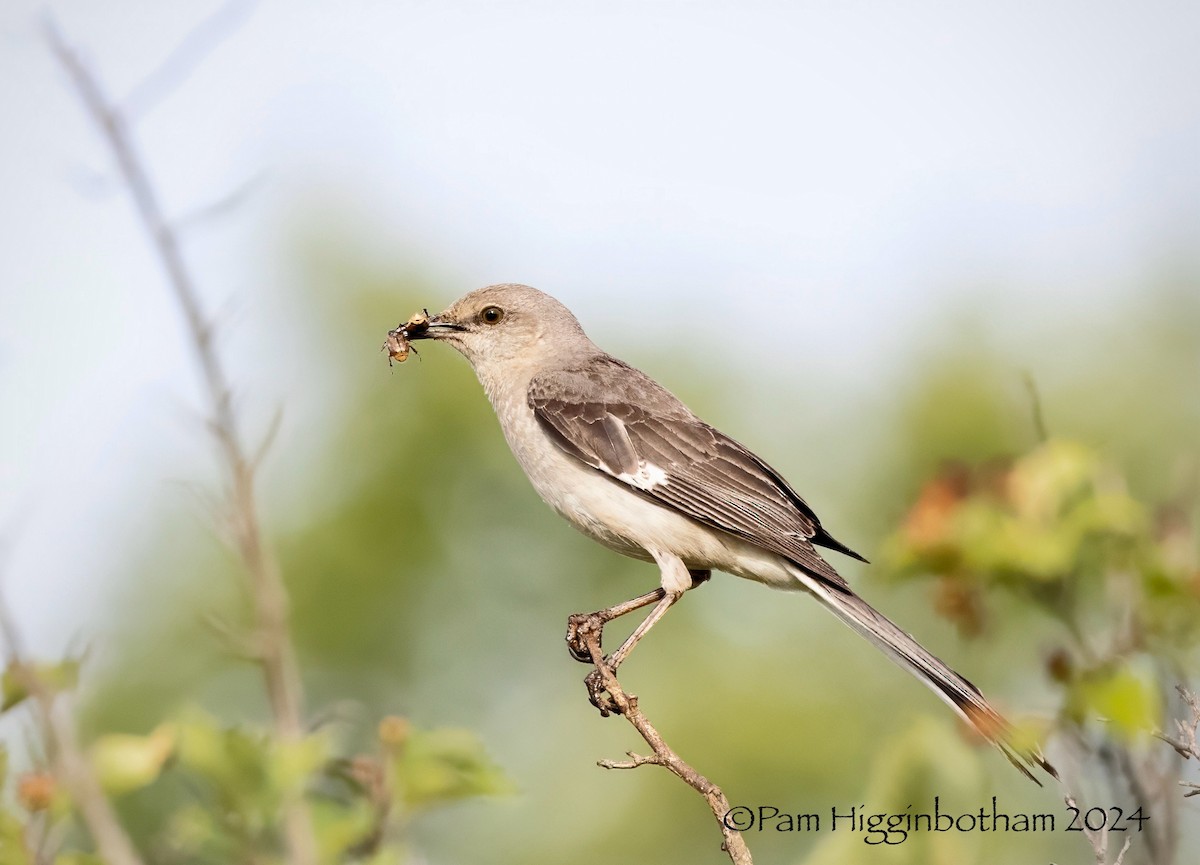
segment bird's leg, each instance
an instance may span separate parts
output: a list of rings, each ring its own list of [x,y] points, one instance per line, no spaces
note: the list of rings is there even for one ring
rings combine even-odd
[[[710,578],[711,572],[707,570],[689,570],[690,584],[681,589],[670,590],[661,588],[619,606],[622,610],[621,615],[648,605],[655,598],[658,602],[647,616],[613,654],[604,658],[604,662],[613,673],[626,658],[636,645],[665,614],[669,608],[683,596],[684,592],[701,584]],[[602,716],[606,716],[616,709],[610,699],[603,696],[605,690],[601,673],[597,668],[584,679],[590,702],[600,710]],[[585,643],[582,648],[588,650]],[[589,653],[588,660],[592,661]]]
[[[620,646],[616,651],[606,658],[609,667],[615,672],[619,666],[628,656],[636,645],[665,614],[670,607],[682,597],[683,592],[667,593],[663,597],[647,616]]]
[[[610,621],[662,600],[667,592],[661,587],[652,591],[606,609],[586,614],[581,613],[569,616],[566,640],[571,657],[582,663],[591,664],[592,660],[586,644],[585,636],[590,629],[598,632],[598,644],[602,642],[603,627]],[[689,588],[694,588],[710,579],[711,570],[688,570],[691,581]],[[623,653],[627,655],[632,646]]]
[[[606,609],[586,614],[574,614],[569,616],[566,642],[571,656],[582,663],[591,664],[592,659],[586,643],[586,637],[589,632],[596,632],[598,645],[602,637],[603,628],[608,622],[661,600],[666,593],[662,587]]]

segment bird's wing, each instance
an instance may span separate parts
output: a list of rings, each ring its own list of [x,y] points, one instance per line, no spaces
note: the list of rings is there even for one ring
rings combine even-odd
[[[814,542],[845,549],[825,533],[813,512],[774,470],[742,445],[695,417],[680,401],[646,375],[612,358],[603,355],[578,368],[540,374],[531,381],[527,400],[541,426],[561,450],[657,504],[671,508],[696,521],[786,557],[811,574],[842,588],[846,581],[813,549]]]

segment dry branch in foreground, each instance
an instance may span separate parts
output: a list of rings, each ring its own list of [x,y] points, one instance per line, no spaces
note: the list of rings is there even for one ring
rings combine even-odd
[[[140,157],[126,115],[104,92],[99,81],[48,18],[44,28],[49,45],[113,156],[168,279],[169,286],[182,311],[195,358],[201,372],[210,405],[209,422],[229,484],[226,506],[232,544],[242,563],[255,618],[254,650],[263,675],[277,734],[284,743],[298,741],[304,735],[302,686],[294,647],[290,636],[288,595],[275,555],[261,528],[256,492],[257,459],[242,445],[229,380],[214,346],[214,330],[202,307],[196,284],[185,262],[176,228],[166,217],[148,173]],[[285,829],[290,865],[316,865],[317,851],[311,816],[302,795],[293,795],[285,809]]]

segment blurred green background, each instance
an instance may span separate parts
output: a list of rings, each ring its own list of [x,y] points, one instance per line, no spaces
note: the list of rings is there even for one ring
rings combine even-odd
[[[503,796],[467,802],[411,821],[407,840],[419,861],[446,862],[718,861],[718,837],[700,800],[664,771],[606,772],[594,762],[644,748],[624,721],[597,717],[562,642],[567,614],[606,606],[656,585],[656,570],[609,553],[573,532],[536,499],[507,450],[490,409],[465,361],[441,345],[421,346],[421,356],[390,369],[376,349],[384,332],[418,307],[441,308],[454,296],[435,280],[412,275],[406,263],[375,259],[338,231],[315,232],[307,223],[289,243],[296,279],[280,302],[297,316],[288,322],[289,361],[326,383],[328,436],[303,457],[280,451],[267,465],[271,507],[284,515],[276,535],[294,604],[294,626],[311,709],[329,715],[343,749],[368,751],[380,715],[401,714],[422,727],[465,727],[476,732],[512,786]],[[1147,281],[1144,302],[1086,333],[1052,324],[1039,351],[1014,353],[988,332],[982,312],[962,311],[931,326],[929,342],[886,382],[865,382],[853,398],[832,399],[799,364],[749,368],[738,360],[741,335],[700,345],[667,328],[659,345],[634,344],[617,328],[590,328],[592,338],[667,382],[701,414],[760,451],[801,490],[839,537],[876,559],[930,477],[946,460],[982,461],[1029,452],[1039,441],[1024,373],[1036,380],[1046,424],[1054,435],[1084,440],[1128,473],[1132,495],[1150,502],[1165,500],[1194,482],[1200,415],[1200,285],[1189,273]],[[675,608],[622,672],[622,680],[679,753],[724,787],[732,802],[823,814],[888,795],[919,804],[941,795],[944,809],[974,810],[996,794],[1004,811],[1065,814],[1058,790],[1030,785],[989,748],[969,744],[942,703],[813,603],[719,574]],[[262,721],[267,711],[256,671],[225,658],[201,614],[238,610],[230,562],[177,491],[169,490],[144,515],[145,546],[131,550],[112,615],[112,653],[86,707],[88,730],[145,732],[184,705],[198,703],[225,720]],[[870,599],[969,677],[1014,718],[1050,718],[1061,702],[1043,666],[1063,637],[1061,624],[997,590],[999,610],[980,639],[965,641],[934,610],[933,587],[885,580],[889,568],[838,560],[838,566]],[[957,835],[951,839],[917,839],[889,851],[831,836],[764,832],[748,837],[760,861],[965,862],[1090,861],[1079,836]],[[185,793],[168,775],[124,804],[149,834]]]

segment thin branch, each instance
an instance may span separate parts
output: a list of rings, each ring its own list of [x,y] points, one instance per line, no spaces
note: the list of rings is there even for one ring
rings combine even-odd
[[[1095,858],[1096,865],[1110,865],[1107,861],[1109,834],[1107,823],[1098,830],[1089,829],[1086,825],[1082,828],[1082,833],[1091,844]],[[1124,858],[1131,846],[1132,836],[1127,834],[1123,845],[1111,865],[1123,865]],[[1073,797],[1068,795],[1064,801],[1069,808],[1079,811],[1079,807]]]
[[[229,481],[229,517],[234,546],[243,564],[254,609],[261,666],[277,733],[284,742],[299,741],[303,735],[303,696],[295,650],[290,637],[288,596],[276,558],[261,528],[256,493],[255,460],[249,457],[240,440],[228,377],[214,347],[214,331],[204,313],[196,284],[182,256],[178,235],[165,215],[148,173],[140,157],[125,117],[106,96],[96,76],[89,70],[49,18],[44,22],[47,40],[111,152],[165,270],[171,291],[182,310],[195,360],[201,372],[210,405],[210,423]],[[285,828],[291,865],[314,865],[317,855],[311,816],[302,795],[292,797],[285,810]]]
[[[1112,865],[1123,865],[1124,857],[1131,847],[1132,841],[1132,836],[1127,835],[1122,846],[1122,847]]]
[[[1030,401],[1033,426],[1036,437],[1039,444],[1044,444],[1049,438],[1048,430],[1045,422],[1042,403],[1036,382],[1031,372],[1025,371],[1022,376],[1025,387]]]
[[[1178,684],[1176,690],[1189,711],[1189,717],[1183,720],[1175,720],[1177,739],[1159,732],[1158,738],[1170,745],[1182,758],[1200,761],[1200,707],[1200,696]],[[1179,781],[1178,784],[1185,789],[1184,798],[1200,796],[1200,784],[1188,781]]]
[[[257,447],[250,461],[253,470],[257,471],[273,446],[282,424],[283,412],[281,408],[277,408],[274,413],[266,431]]]
[[[1200,733],[1200,697],[1182,686],[1176,686],[1176,690],[1189,710],[1189,718],[1185,720],[1175,720],[1176,730],[1179,738],[1173,738],[1163,734],[1158,734],[1158,738],[1167,743],[1183,758],[1200,760],[1200,742],[1197,737]]]
[[[1135,802],[1149,806],[1162,801],[1168,788],[1161,778],[1154,778],[1155,765],[1148,754],[1142,759],[1136,759],[1128,747],[1122,745],[1115,751],[1120,773],[1117,777],[1123,777]],[[1161,815],[1164,819],[1152,824],[1145,837],[1149,852],[1148,859],[1152,862],[1168,862],[1172,860],[1177,841],[1175,829],[1174,809],[1164,808]]]
[[[228,0],[187,33],[182,40],[151,73],[144,77],[129,93],[121,103],[121,109],[126,117],[140,117],[175,90],[225,38],[246,20],[257,3],[244,0]]]
[[[657,765],[662,765],[662,762],[657,755],[639,755],[631,751],[625,753],[630,759],[627,761],[616,761],[605,759],[598,761],[597,765],[603,768],[610,769],[634,769],[646,764]]]
[[[263,175],[259,174],[239,184],[219,197],[175,218],[174,223],[175,232],[185,234],[204,223],[226,216],[245,202],[263,183]]]
[[[252,637],[247,635],[240,629],[236,629],[224,620],[223,615],[214,611],[208,611],[199,615],[199,620],[204,627],[208,629],[227,655],[235,660],[257,663],[261,663],[261,650]]]
[[[67,791],[78,810],[102,858],[110,865],[142,865],[142,861],[98,781],[79,743],[72,721],[55,707],[55,695],[25,658],[23,642],[3,596],[0,591],[0,632],[9,648],[9,669],[35,703],[48,750],[54,775]]]
[[[723,791],[678,756],[669,746],[641,711],[636,695],[627,694],[606,662],[600,644],[601,629],[597,627],[584,627],[581,633],[594,665],[602,680],[606,691],[622,716],[631,723],[652,750],[654,756],[639,756],[629,751],[630,762],[599,761],[598,766],[614,769],[630,769],[649,764],[662,766],[694,789],[704,798],[719,826],[723,837],[722,848],[735,865],[752,865],[752,857],[741,834],[725,822],[731,806]]]

